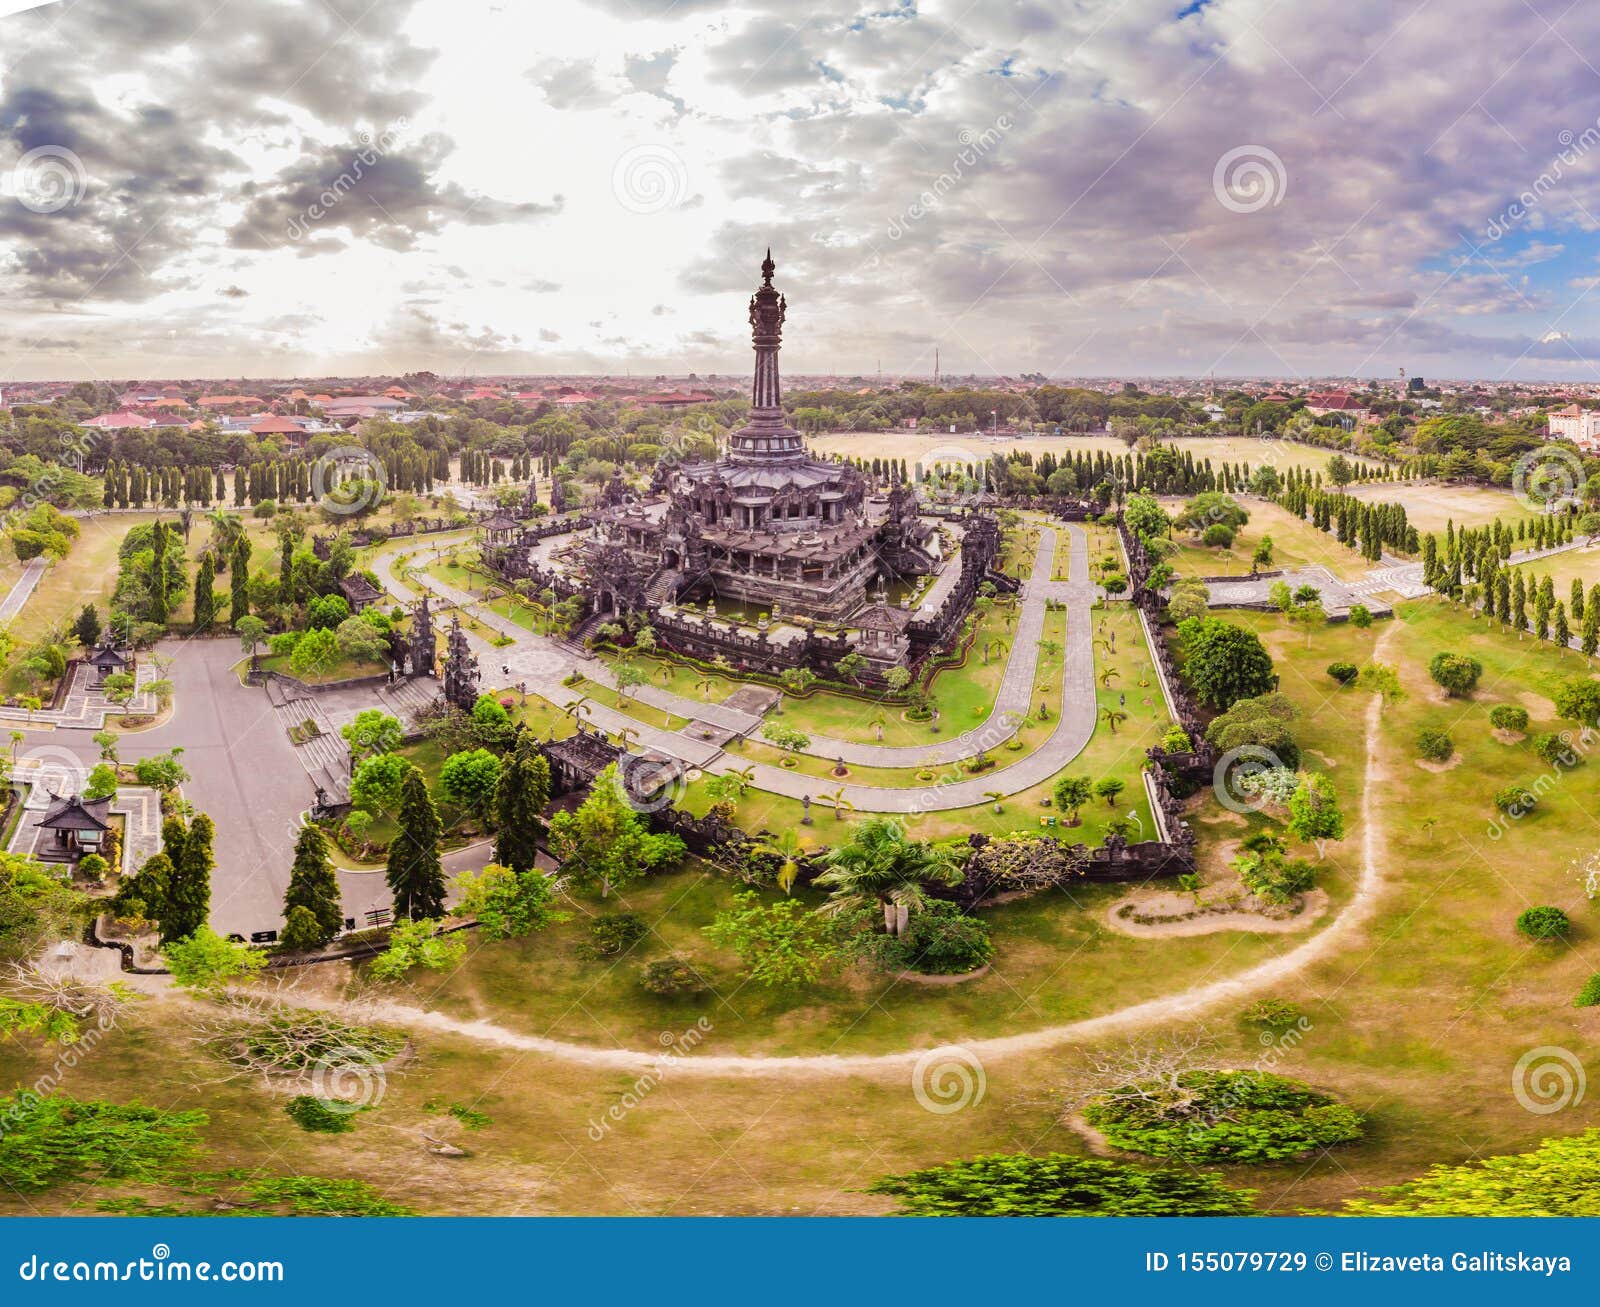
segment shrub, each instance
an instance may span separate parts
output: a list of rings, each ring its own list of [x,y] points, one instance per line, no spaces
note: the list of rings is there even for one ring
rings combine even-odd
[[[867,1192],[898,1196],[900,1216],[1011,1216],[1034,1217],[1097,1216],[1219,1216],[1251,1214],[1253,1191],[1228,1189],[1215,1175],[1178,1169],[1149,1170],[1112,1161],[1063,1155],[998,1154],[978,1157],[910,1173],[884,1177],[872,1183]]]
[[[109,864],[104,857],[96,853],[91,853],[82,857],[77,864],[77,871],[82,875],[90,879],[97,880],[103,879],[109,869]]]
[[[1224,523],[1216,522],[1207,527],[1202,534],[1201,539],[1204,545],[1223,548],[1231,547],[1235,537],[1235,531]]]
[[[1596,973],[1587,980],[1574,1001],[1574,1006],[1585,1007],[1600,1005],[1600,973]]]
[[[641,969],[640,977],[642,986],[652,994],[670,997],[704,993],[709,987],[708,981],[685,959],[676,955],[650,962]]]
[[[1449,759],[1454,751],[1453,742],[1446,731],[1428,728],[1421,731],[1417,738],[1418,753],[1425,759],[1441,762]]]
[[[1348,685],[1353,683],[1359,675],[1359,668],[1354,664],[1342,661],[1337,661],[1328,665],[1326,671],[1329,676],[1341,685]]]
[[[1189,735],[1181,726],[1174,723],[1167,727],[1161,739],[1160,746],[1166,753],[1183,753],[1191,751],[1193,746]]]
[[[1526,815],[1537,807],[1537,798],[1527,787],[1520,784],[1513,784],[1498,791],[1494,797],[1494,804],[1501,812],[1518,817]]]
[[[590,927],[591,940],[579,950],[590,959],[601,959],[621,956],[648,933],[648,925],[642,916],[631,911],[598,918]]]
[[[1349,611],[1349,620],[1352,625],[1361,629],[1369,628],[1373,620],[1372,615],[1368,607],[1362,604],[1352,605]]]
[[[1492,726],[1498,729],[1510,731],[1525,731],[1529,723],[1529,714],[1526,708],[1511,704],[1498,704],[1490,711],[1489,718]]]
[[[995,953],[986,923],[960,910],[957,905],[939,900],[931,900],[910,917],[906,931],[897,937],[874,933],[864,937],[864,951],[877,966],[890,971],[914,971],[921,974],[940,975],[965,974],[987,964]]]
[[[1280,1035],[1308,1021],[1300,1006],[1288,1001],[1276,998],[1264,998],[1253,1003],[1243,1012],[1243,1020],[1250,1025],[1258,1026],[1276,1035]]]
[[[1152,1083],[1118,1089],[1088,1105],[1084,1118],[1115,1147],[1190,1162],[1255,1163],[1288,1159],[1360,1138],[1364,1129],[1360,1114],[1299,1082],[1259,1071],[1194,1070],[1181,1073],[1170,1083]]]
[[[1518,916],[1516,923],[1518,931],[1529,938],[1537,940],[1550,940],[1560,938],[1567,934],[1571,926],[1570,919],[1562,909],[1552,906],[1542,905],[1527,909]]]
[[[1441,651],[1429,661],[1429,675],[1451,696],[1462,697],[1471,693],[1482,673],[1482,664],[1476,659],[1468,656]]]
[[[306,1131],[320,1133],[346,1133],[353,1130],[352,1109],[344,1104],[330,1105],[328,1100],[308,1095],[299,1095],[290,1100],[284,1108],[287,1115]]]
[[[1533,747],[1538,756],[1548,764],[1574,768],[1581,761],[1581,757],[1570,743],[1570,738],[1556,733],[1541,733],[1534,738]]]

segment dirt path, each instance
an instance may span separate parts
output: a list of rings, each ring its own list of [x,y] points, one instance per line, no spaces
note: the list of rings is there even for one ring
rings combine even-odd
[[[1330,925],[1297,947],[1235,975],[1099,1016],[1035,1031],[938,1046],[950,1050],[949,1059],[995,1060],[1093,1040],[1150,1025],[1192,1019],[1221,1004],[1239,1001],[1261,990],[1286,981],[1351,944],[1370,918],[1384,885],[1381,869],[1381,834],[1375,799],[1387,770],[1381,758],[1380,735],[1383,700],[1375,694],[1365,716],[1366,768],[1361,806],[1362,836],[1360,873],[1355,895]],[[420,1031],[457,1036],[490,1045],[548,1056],[582,1066],[630,1072],[653,1070],[668,1062],[673,1076],[708,1078],[795,1076],[848,1076],[898,1072],[938,1062],[937,1049],[913,1049],[884,1054],[778,1056],[718,1055],[701,1051],[674,1057],[654,1052],[590,1047],[518,1032],[486,1020],[466,1020],[391,1002],[378,1004],[371,1017]],[[1379,659],[1399,627],[1391,625],[1374,646],[1373,659]],[[324,1001],[308,996],[295,996],[304,1006],[321,1007]]]

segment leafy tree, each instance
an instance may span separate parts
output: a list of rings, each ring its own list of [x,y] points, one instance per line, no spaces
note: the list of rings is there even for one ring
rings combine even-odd
[[[1303,841],[1320,843],[1329,840],[1343,840],[1345,831],[1344,821],[1331,780],[1323,773],[1302,774],[1299,786],[1289,800],[1288,830]]]
[[[817,980],[839,956],[840,941],[837,923],[806,909],[798,900],[787,898],[765,904],[755,892],[737,893],[732,907],[719,913],[705,931],[712,942],[738,953],[747,979],[769,987],[808,985]]]
[[[298,676],[318,676],[335,663],[339,655],[337,639],[333,630],[320,628],[305,631],[296,643],[289,657],[290,670]]]
[[[1142,494],[1135,494],[1128,497],[1124,505],[1123,519],[1130,532],[1147,541],[1166,535],[1171,527],[1171,519],[1153,496]]]
[[[1340,685],[1349,685],[1355,682],[1359,674],[1359,669],[1355,664],[1344,661],[1337,661],[1328,665],[1326,673]]]
[[[1566,679],[1557,688],[1553,697],[1557,714],[1562,718],[1586,725],[1600,724],[1600,683],[1584,677]]]
[[[379,709],[373,708],[359,711],[354,719],[340,728],[340,733],[349,745],[352,757],[358,761],[376,754],[391,753],[398,748],[403,739],[403,729],[399,720]]]
[[[474,704],[472,715],[474,723],[480,727],[494,729],[509,725],[509,715],[506,709],[492,693],[485,692],[478,697]]]
[[[1107,777],[1095,783],[1094,791],[1097,796],[1105,800],[1108,806],[1114,805],[1118,796],[1126,787],[1126,783],[1122,779]]]
[[[1054,805],[1065,814],[1068,826],[1076,826],[1079,822],[1079,810],[1092,796],[1093,784],[1087,776],[1065,775],[1057,779],[1052,790]]]
[[[1535,1150],[1519,1154],[1495,1156],[1460,1165],[1439,1165],[1417,1180],[1382,1190],[1382,1199],[1351,1199],[1343,1210],[1352,1215],[1389,1216],[1600,1216],[1600,1129],[1591,1128],[1580,1134],[1543,1140]]]
[[[443,911],[445,885],[437,846],[442,830],[440,820],[422,774],[415,766],[406,763],[396,818],[397,832],[389,847],[386,876],[394,901],[396,916],[415,921],[440,917]]]
[[[1289,728],[1298,716],[1298,710],[1288,697],[1279,692],[1270,693],[1237,701],[1225,712],[1213,719],[1206,731],[1206,740],[1223,754],[1245,747],[1263,748],[1273,755],[1281,766],[1292,769],[1299,765],[1300,752]]]
[[[543,811],[550,796],[550,775],[548,763],[530,733],[522,732],[510,756],[501,768],[494,796],[494,815],[496,828],[495,861],[519,873],[531,871],[535,865],[538,838],[544,831]]]
[[[467,940],[463,933],[440,933],[440,921],[433,919],[420,918],[397,922],[390,933],[387,950],[371,961],[371,972],[375,978],[386,981],[397,980],[416,967],[432,970],[446,970],[458,964],[466,954]]]
[[[447,799],[470,810],[480,816],[488,810],[495,797],[501,770],[500,758],[487,750],[481,748],[454,754],[445,760],[440,771],[440,791]]]
[[[1184,650],[1183,672],[1200,701],[1212,707],[1225,710],[1240,700],[1266,694],[1273,689],[1275,679],[1271,657],[1254,633],[1219,618],[1190,618],[1178,627]]]
[[[297,908],[308,912],[315,929],[310,947],[318,947],[332,940],[342,928],[344,919],[337,877],[330,859],[326,839],[317,827],[309,825],[302,828],[296,842],[294,858],[284,902],[286,918],[291,917]]]
[[[1365,629],[1371,626],[1373,618],[1369,608],[1362,604],[1352,605],[1349,611],[1348,619],[1353,626],[1359,629]]]
[[[554,879],[535,869],[520,872],[492,862],[477,873],[463,872],[454,882],[459,895],[457,915],[476,917],[482,935],[489,940],[526,937],[552,923],[566,920],[568,915],[553,908],[555,893]]]
[[[93,1185],[105,1183],[162,1184],[175,1178],[191,1164],[201,1147],[199,1133],[209,1120],[203,1111],[171,1112],[135,1103],[124,1105],[95,1100],[79,1100],[62,1093],[40,1094],[21,1091],[0,1100],[0,1117],[7,1125],[0,1139],[0,1185],[20,1194],[40,1193],[62,1184]]]
[[[388,812],[399,805],[402,786],[408,773],[409,764],[397,754],[377,754],[364,760],[356,768],[352,776],[349,789],[352,802],[359,807],[372,812]]]
[[[1463,697],[1471,693],[1482,674],[1482,664],[1477,659],[1464,655],[1441,651],[1430,660],[1429,669],[1430,677],[1453,697]]]
[[[1016,1217],[1125,1216],[1238,1216],[1251,1214],[1255,1190],[1231,1189],[1213,1174],[1184,1169],[1147,1170],[1117,1162],[1052,1153],[1037,1157],[1026,1154],[994,1154],[879,1179],[867,1191],[900,1198],[900,1216]]]
[[[101,762],[92,769],[86,779],[82,793],[82,797],[87,800],[96,800],[115,796],[118,788],[118,777],[116,768],[109,763]]]
[[[614,763],[597,776],[586,798],[575,811],[557,813],[549,822],[549,843],[552,852],[562,861],[562,872],[580,887],[598,888],[604,898],[614,889],[621,888],[651,870],[683,857],[683,841],[673,834],[652,834],[643,816],[629,804]]]
[[[256,976],[267,962],[264,954],[245,945],[220,936],[208,926],[202,926],[185,938],[163,946],[162,954],[175,983],[183,988],[204,992],[218,991]]]

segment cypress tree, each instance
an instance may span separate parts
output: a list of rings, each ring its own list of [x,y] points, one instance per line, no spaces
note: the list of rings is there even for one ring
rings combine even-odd
[[[197,632],[202,632],[209,628],[215,616],[215,567],[209,550],[202,558],[197,570],[194,603],[194,627]]]
[[[248,568],[249,550],[247,541],[242,535],[233,548],[230,565],[230,624],[235,625],[249,613],[248,582]]]
[[[167,529],[165,524],[158,519],[153,525],[153,554],[149,611],[150,619],[153,623],[164,624],[169,616],[166,569]]]
[[[421,772],[412,765],[402,783],[400,804],[396,818],[397,832],[389,847],[386,875],[394,900],[396,916],[413,920],[438,917],[442,914],[445,888],[437,843],[443,828]]]
[[[169,818],[163,828],[164,850],[174,867],[169,878],[166,910],[160,921],[163,942],[186,939],[206,924],[209,916],[210,873],[214,865],[212,846],[215,826],[207,815],[199,814],[186,830],[179,818]]]
[[[294,859],[283,906],[286,918],[298,907],[307,910],[315,923],[316,931],[312,946],[324,944],[333,939],[343,925],[343,915],[337,878],[330,860],[325,837],[316,826],[303,827],[296,843]]]
[[[520,873],[532,870],[535,864],[537,838],[544,828],[542,813],[549,798],[550,778],[548,764],[530,733],[524,731],[519,733],[514,752],[500,774],[494,798],[494,811],[496,822],[495,861]]]

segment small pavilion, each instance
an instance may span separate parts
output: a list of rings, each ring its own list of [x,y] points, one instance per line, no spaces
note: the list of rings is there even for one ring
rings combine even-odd
[[[89,666],[95,670],[94,686],[102,686],[110,675],[128,671],[130,661],[109,644],[95,649],[87,661]]]
[[[53,842],[40,851],[42,856],[60,858],[75,861],[86,853],[98,853],[104,845],[104,838],[110,827],[107,820],[111,797],[86,801],[76,794],[53,797],[43,816],[35,825],[53,833]]]

